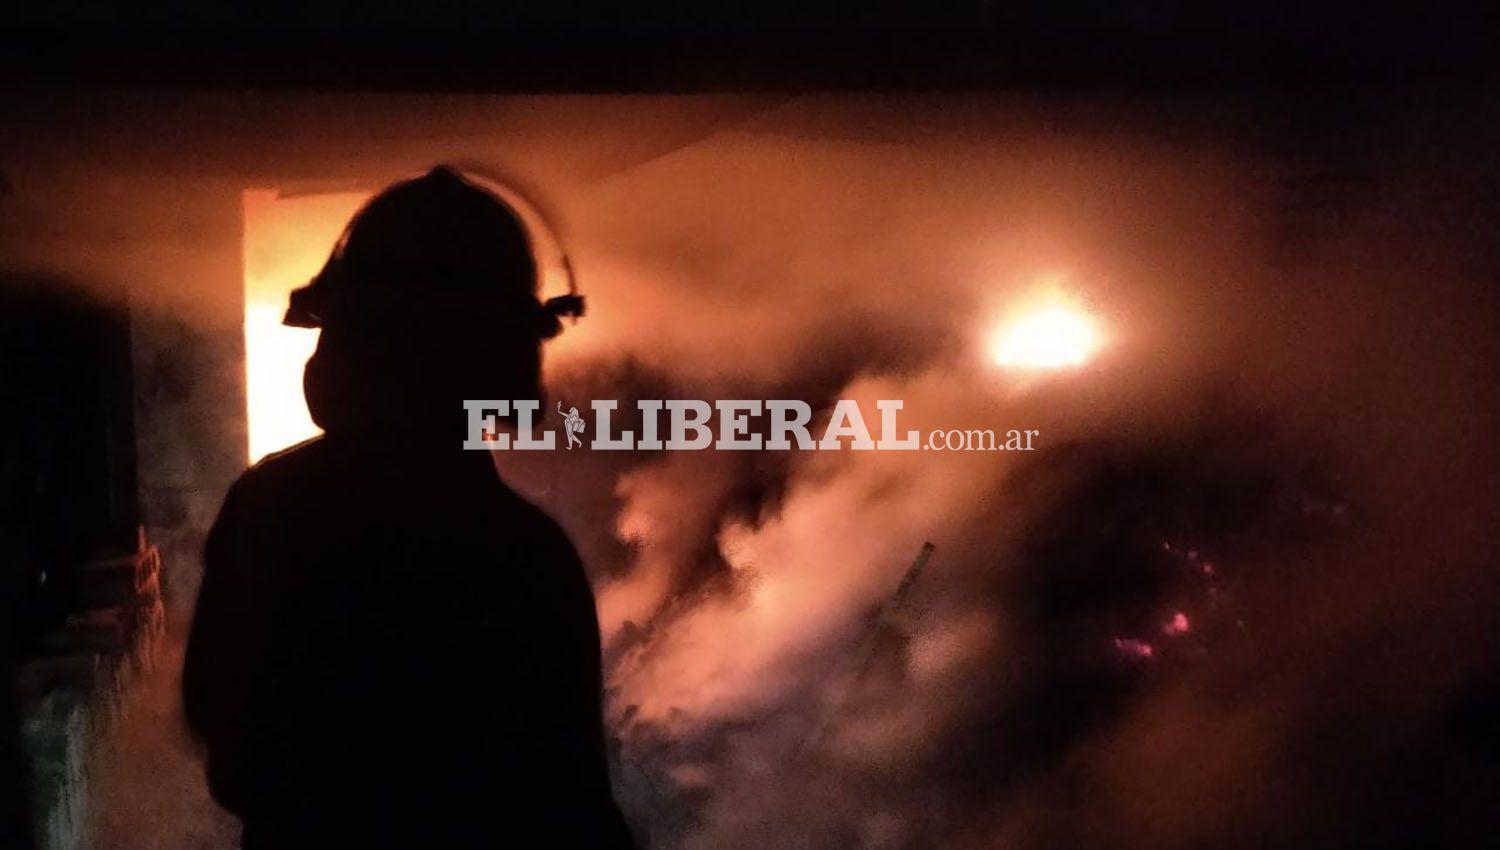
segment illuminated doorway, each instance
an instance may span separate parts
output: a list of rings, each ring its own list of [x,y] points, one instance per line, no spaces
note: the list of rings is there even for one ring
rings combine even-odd
[[[283,326],[281,322],[290,291],[305,284],[322,266],[346,222],[370,195],[360,192],[305,194],[285,194],[272,190],[249,190],[244,193],[244,264],[246,390],[250,463],[321,433],[308,414],[302,387],[303,369],[317,342],[318,330]]]

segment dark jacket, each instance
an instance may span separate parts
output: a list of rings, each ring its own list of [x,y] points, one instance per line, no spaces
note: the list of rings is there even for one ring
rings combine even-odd
[[[602,730],[599,634],[593,596],[573,547],[553,520],[502,484],[485,452],[413,451],[390,440],[328,436],[271,457],[245,473],[231,489],[207,543],[205,574],[184,671],[186,717],[207,746],[210,784],[215,797],[244,820],[246,847],[628,847],[630,842],[610,791]]]

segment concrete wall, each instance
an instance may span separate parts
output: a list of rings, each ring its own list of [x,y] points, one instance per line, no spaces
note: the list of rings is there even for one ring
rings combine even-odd
[[[57,168],[46,160],[12,156],[1,163],[11,190],[0,202],[0,268],[48,277],[105,302],[128,304],[130,316],[139,509],[151,539],[159,545],[165,558],[165,592],[173,619],[179,623],[190,613],[199,580],[202,542],[230,481],[245,467],[247,452],[244,391],[241,196],[238,181],[125,175],[89,168]]]

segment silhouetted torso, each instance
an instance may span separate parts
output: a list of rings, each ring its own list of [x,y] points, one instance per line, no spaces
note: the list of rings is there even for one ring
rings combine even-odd
[[[245,821],[245,847],[627,847],[630,843],[610,793],[602,733],[599,638],[593,597],[573,547],[552,520],[503,485],[485,453],[414,449],[393,439],[326,436],[271,458],[247,472],[232,489],[207,544],[206,569],[184,675],[188,719],[208,746],[210,782],[216,797]]]

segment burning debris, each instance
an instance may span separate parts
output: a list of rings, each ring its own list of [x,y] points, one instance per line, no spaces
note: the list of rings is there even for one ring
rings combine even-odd
[[[1137,639],[1116,637],[1112,639],[1113,646],[1126,656],[1143,659],[1149,659],[1155,656],[1155,647],[1151,644]]]

